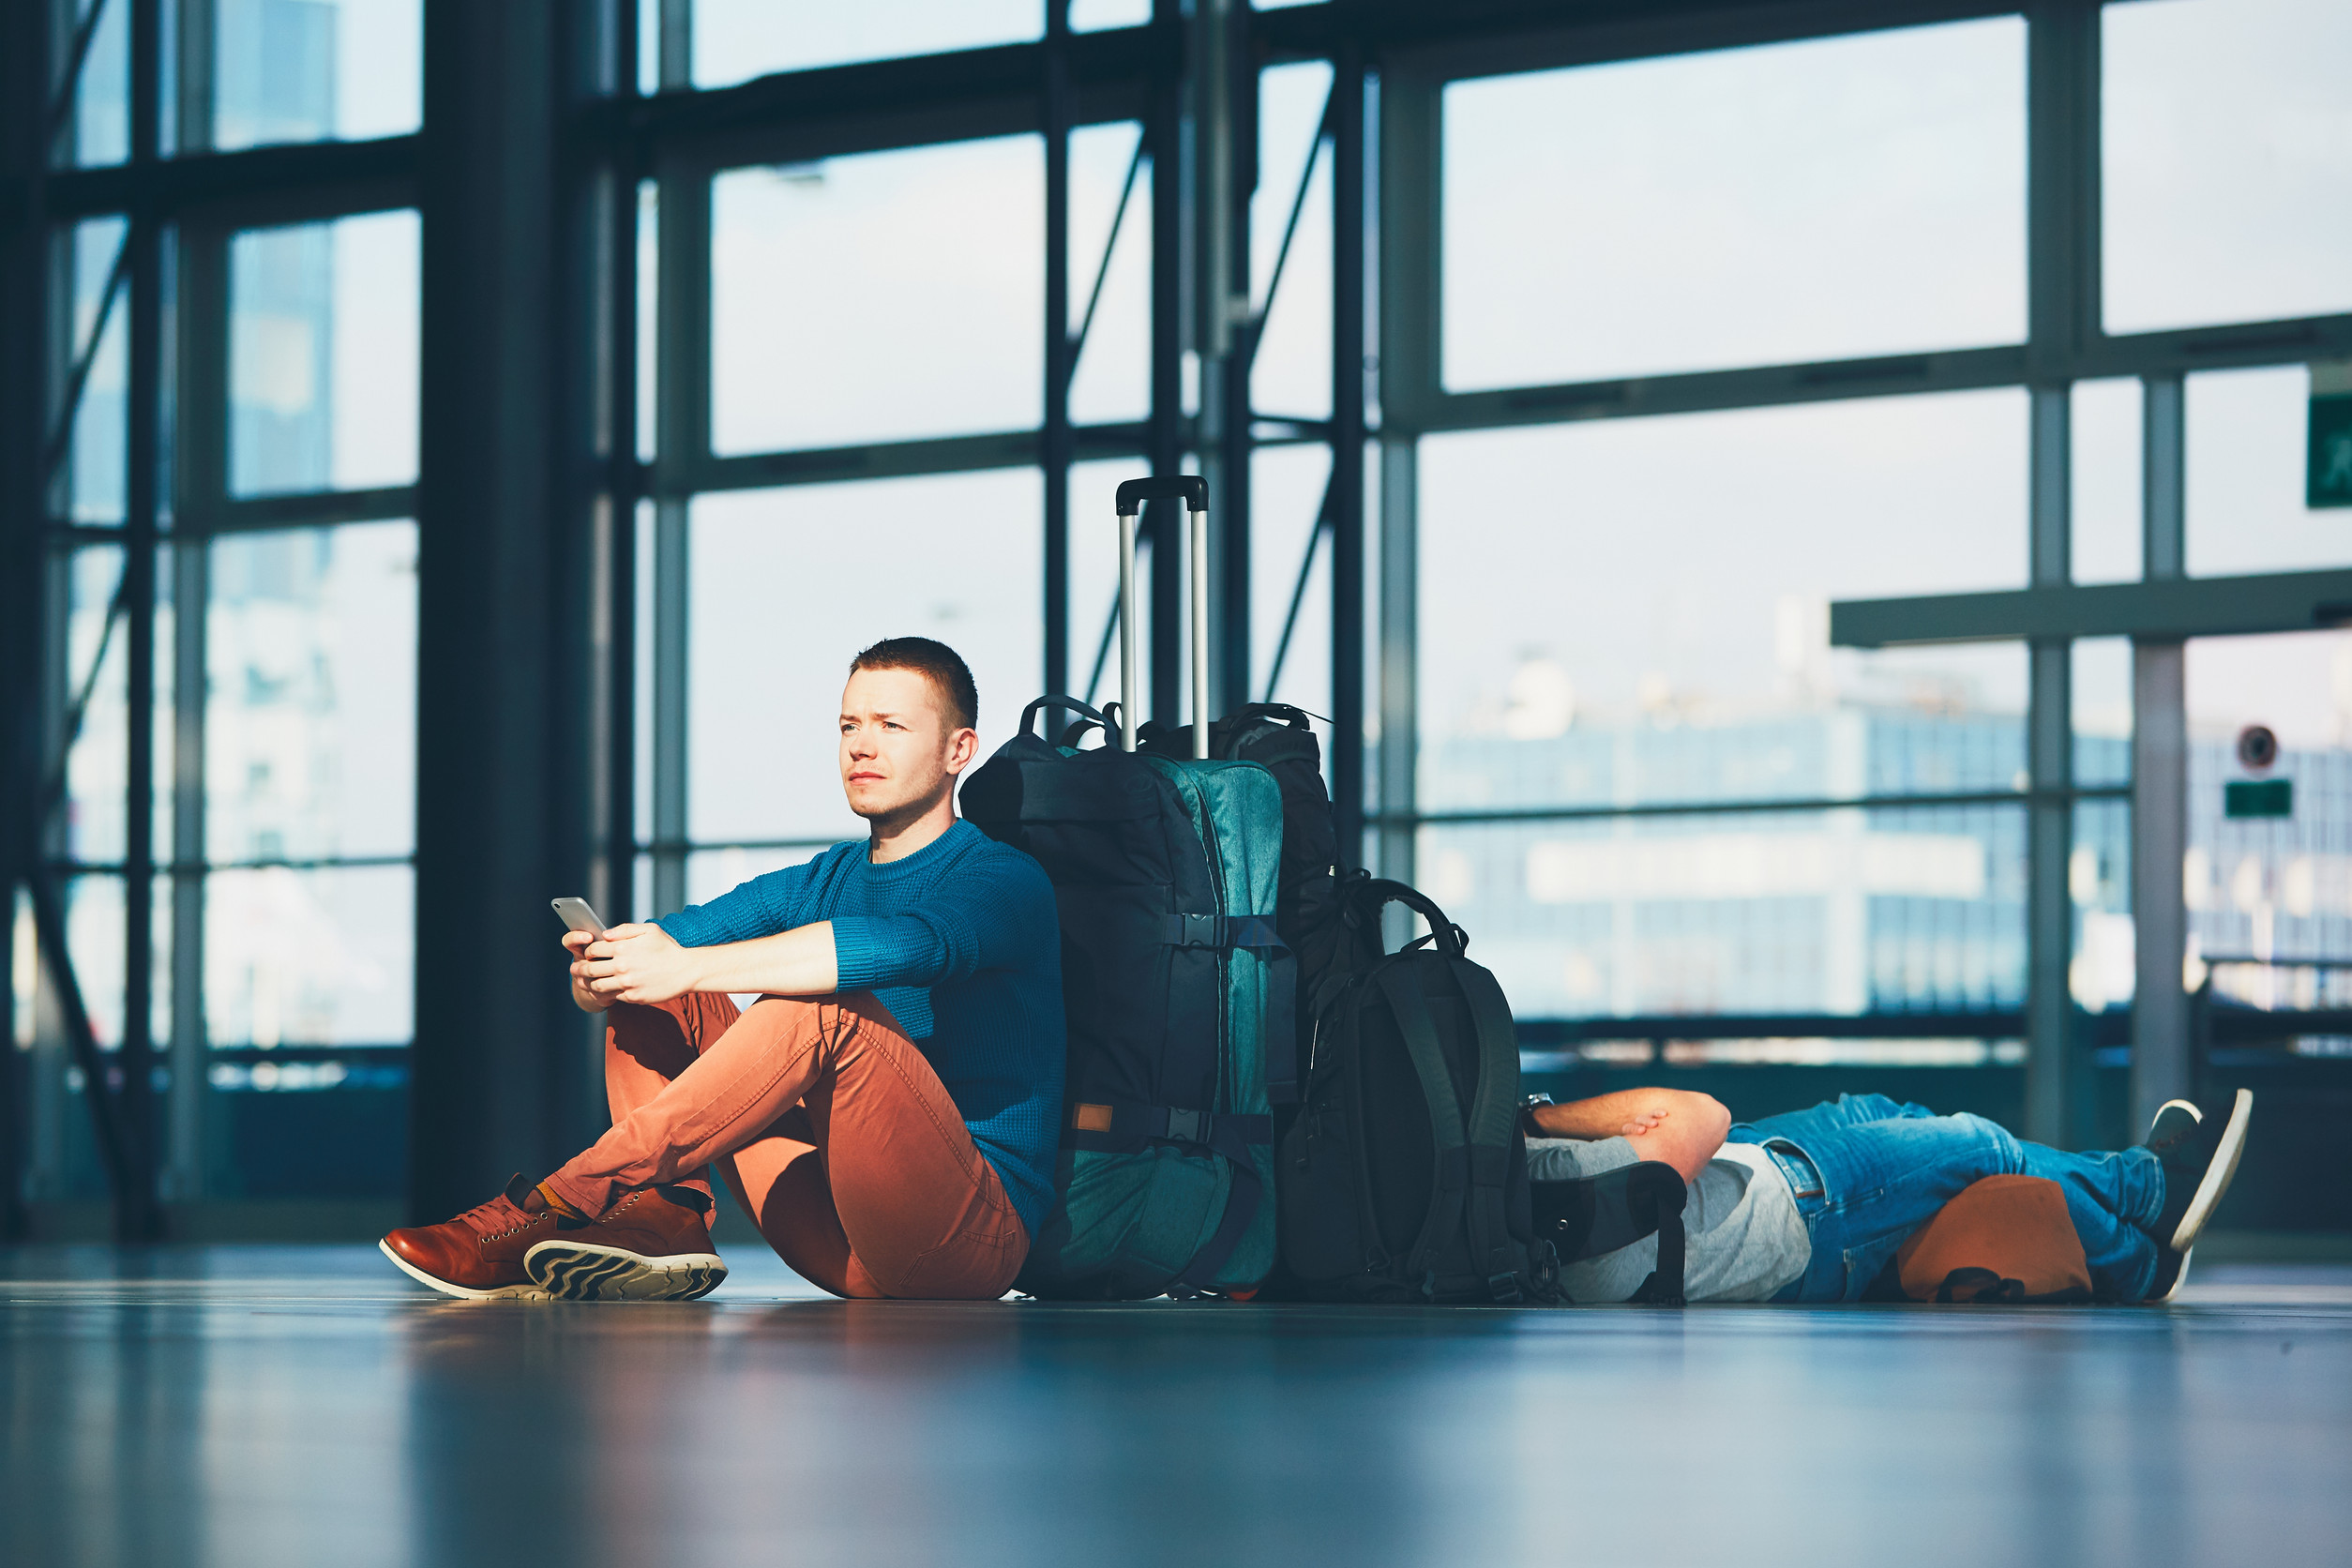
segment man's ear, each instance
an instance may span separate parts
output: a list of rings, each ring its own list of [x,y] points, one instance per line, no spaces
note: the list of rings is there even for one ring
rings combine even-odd
[[[951,776],[959,774],[976,756],[978,741],[976,731],[970,728],[961,728],[953,732],[948,741],[946,769]]]

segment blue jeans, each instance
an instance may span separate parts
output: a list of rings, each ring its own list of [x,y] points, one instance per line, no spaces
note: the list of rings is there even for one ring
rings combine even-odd
[[[1960,1191],[1985,1175],[2021,1172],[2059,1184],[2088,1259],[2095,1293],[2103,1300],[2142,1301],[2155,1278],[2159,1244],[2148,1233],[2163,1210],[2165,1188],[2162,1167],[2149,1150],[2135,1147],[2118,1153],[2071,1153],[2019,1140],[1997,1123],[1973,1115],[1937,1116],[1927,1108],[1877,1095],[1848,1095],[1832,1103],[1731,1127],[1727,1140],[1765,1145],[1792,1183],[1812,1240],[1812,1259],[1804,1274],[1774,1298],[1787,1301],[1858,1301],[1905,1240]]]

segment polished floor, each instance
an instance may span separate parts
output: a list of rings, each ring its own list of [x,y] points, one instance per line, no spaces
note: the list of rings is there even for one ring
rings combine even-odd
[[[1,1560],[10,1564],[2006,1564],[2339,1563],[2352,1560],[2352,1268],[2310,1265],[2215,1269],[2174,1310],[1708,1308],[1529,1311],[834,1303],[738,1248],[736,1275],[706,1304],[558,1306],[445,1302],[409,1286],[368,1248],[0,1249]]]

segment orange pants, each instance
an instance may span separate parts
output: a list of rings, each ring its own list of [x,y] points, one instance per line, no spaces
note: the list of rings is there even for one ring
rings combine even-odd
[[[714,1162],[774,1249],[798,1273],[837,1296],[989,1300],[1007,1290],[1026,1256],[1030,1239],[994,1168],[974,1144],[955,1104],[923,1054],[869,992],[814,998],[766,997],[741,1012],[727,995],[692,993],[657,1005],[617,1003],[608,1011],[606,1078],[613,1127],[548,1180],[558,1194],[594,1217],[637,1188],[677,1182],[710,1192],[705,1167]]]

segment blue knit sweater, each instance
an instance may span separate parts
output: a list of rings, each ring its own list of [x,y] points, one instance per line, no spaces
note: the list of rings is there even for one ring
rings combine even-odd
[[[872,865],[865,840],[839,843],[809,862],[758,877],[712,900],[657,922],[682,946],[703,946],[751,940],[821,921],[831,921],[840,991],[870,989],[920,1046],[1034,1238],[1051,1206],[1065,1050],[1058,916],[1052,886],[1036,861],[959,820],[942,837],[902,860]]]

